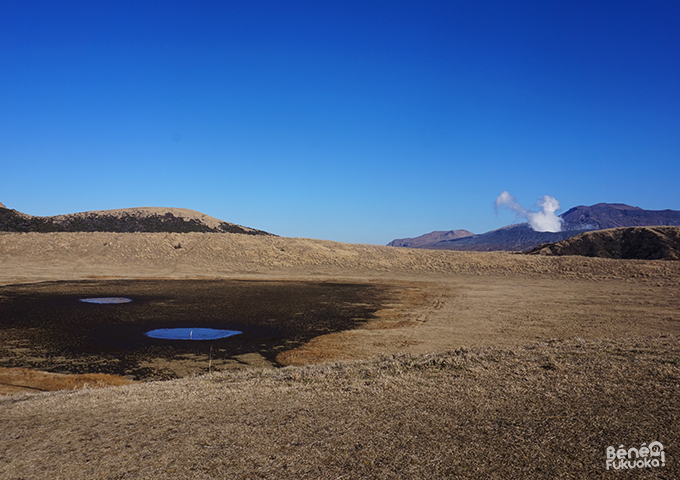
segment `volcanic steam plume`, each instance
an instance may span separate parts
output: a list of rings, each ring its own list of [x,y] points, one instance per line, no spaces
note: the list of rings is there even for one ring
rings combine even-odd
[[[563,220],[559,216],[555,215],[555,211],[560,210],[559,203],[554,197],[546,195],[538,199],[537,206],[541,208],[539,212],[530,211],[521,206],[509,192],[505,191],[498,196],[495,202],[496,211],[503,206],[514,212],[519,217],[525,218],[533,230],[539,232],[560,232]]]

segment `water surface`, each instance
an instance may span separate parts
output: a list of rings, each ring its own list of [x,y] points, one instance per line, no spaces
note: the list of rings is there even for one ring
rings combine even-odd
[[[175,340],[211,340],[223,338],[244,333],[240,331],[222,329],[204,328],[167,328],[163,329],[156,329],[146,332],[145,335],[152,338]]]
[[[119,304],[132,302],[132,299],[124,297],[96,297],[92,298],[86,298],[80,299],[78,300],[85,303],[106,304]]]

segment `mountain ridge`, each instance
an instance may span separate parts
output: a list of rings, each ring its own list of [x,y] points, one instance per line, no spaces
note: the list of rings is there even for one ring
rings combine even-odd
[[[580,205],[572,208],[560,215],[564,222],[564,229],[573,230],[599,230],[612,228],[646,226],[675,226],[680,225],[680,211],[670,210],[646,210],[639,207],[616,203],[599,203],[591,206]]]
[[[273,235],[267,232],[227,222],[193,210],[181,208],[149,207],[141,207],[106,210],[98,210],[51,216],[34,216],[0,205],[0,232],[114,232],[118,233],[151,232],[185,233],[192,232],[235,233],[254,235]]]
[[[441,231],[434,231],[417,237],[400,239],[396,239],[389,243],[387,246],[419,248],[420,245],[425,245],[446,240],[451,240],[471,236],[475,234],[465,229],[457,229],[459,230]]]
[[[579,205],[568,210],[559,216],[563,221],[561,232],[536,232],[526,223],[511,225],[480,234],[459,238],[438,240],[431,242],[422,242],[416,245],[408,245],[408,247],[442,250],[477,251],[526,251],[543,244],[559,242],[588,231],[627,227],[666,226],[680,226],[680,211],[672,210],[648,210],[620,203],[600,203],[590,206]],[[387,245],[396,247],[400,241],[409,239],[395,239]],[[418,238],[426,237],[432,234],[426,234]]]

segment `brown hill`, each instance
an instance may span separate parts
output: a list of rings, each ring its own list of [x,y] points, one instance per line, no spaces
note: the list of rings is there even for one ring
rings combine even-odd
[[[583,233],[566,240],[537,247],[527,253],[537,255],[549,255],[553,256],[574,255],[619,259],[662,260],[680,260],[680,227],[668,226],[658,227],[636,227],[616,228]]]
[[[192,232],[235,233],[254,235],[271,235],[266,232],[230,223],[190,209],[149,207],[93,211],[45,217],[29,215],[12,209],[8,209],[0,204],[0,231],[11,232],[114,232],[118,233],[153,232],[186,233]]]

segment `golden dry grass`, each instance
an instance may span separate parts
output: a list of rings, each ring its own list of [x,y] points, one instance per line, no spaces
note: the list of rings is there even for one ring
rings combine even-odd
[[[133,383],[130,379],[115,375],[97,373],[73,375],[44,372],[22,368],[0,368],[0,395],[10,395],[33,391],[75,390],[85,388],[97,388],[127,385]]]
[[[23,283],[58,279],[62,280],[92,278],[162,278],[264,276],[302,277],[306,279],[336,277],[349,278],[417,278],[457,274],[481,276],[511,276],[516,275],[551,278],[599,280],[612,279],[643,279],[670,285],[680,274],[680,262],[648,261],[619,261],[599,258],[530,256],[501,252],[463,252],[420,250],[369,245],[349,244],[318,240],[276,237],[257,237],[235,234],[190,233],[186,234],[158,233],[117,234],[113,233],[30,233],[24,234],[0,233],[0,264],[4,265],[0,277],[2,283]],[[174,248],[180,242],[182,249]]]
[[[523,347],[461,350],[436,354],[387,356],[376,360],[213,375],[118,388],[9,397],[0,401],[0,422],[7,427],[0,434],[0,477],[5,478],[196,478],[570,478],[606,478],[625,473],[605,470],[605,449],[611,445],[639,446],[654,441],[662,442],[667,452],[665,467],[634,472],[634,478],[677,478],[679,472],[677,434],[680,429],[680,344],[677,337],[661,336],[643,339],[589,342],[579,340],[541,342]]]
[[[362,282],[390,287],[391,296],[374,320],[356,330],[323,336],[278,358],[289,367],[224,373],[106,389],[20,394],[0,400],[0,478],[569,478],[680,478],[680,449],[676,440],[680,425],[680,262],[615,260],[577,257],[546,257],[496,253],[424,251],[299,239],[202,234],[0,234],[0,284],[91,278],[196,278],[303,279]],[[665,467],[627,472],[605,470],[605,447],[613,445],[639,446],[657,440],[667,448]]]

